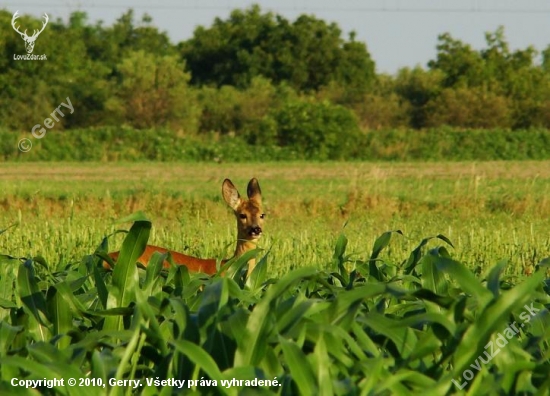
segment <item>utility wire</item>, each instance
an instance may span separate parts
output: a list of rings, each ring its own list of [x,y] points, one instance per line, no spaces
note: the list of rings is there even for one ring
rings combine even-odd
[[[347,7],[343,6],[335,7],[331,6],[327,7],[305,5],[287,6],[281,6],[263,5],[269,9],[276,9],[282,11],[306,11],[346,12],[397,13],[484,13],[507,14],[550,14],[550,8],[499,8],[491,7],[483,8],[478,5],[474,6],[461,8],[457,7],[448,8],[440,7],[424,7],[378,6],[355,6]],[[76,8],[89,9],[131,9],[166,10],[195,10],[199,11],[214,10],[229,11],[239,6],[233,5],[204,5],[197,4],[193,5],[175,4],[171,5],[153,4],[126,4],[92,3],[84,5],[80,1]],[[74,8],[76,5],[64,3],[41,3],[29,2],[30,3],[19,2],[15,3],[7,2],[3,6],[18,7],[41,7],[39,8],[61,7]]]

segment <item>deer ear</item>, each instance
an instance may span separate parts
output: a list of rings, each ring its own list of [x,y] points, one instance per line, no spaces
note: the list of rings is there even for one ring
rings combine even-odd
[[[241,202],[240,194],[236,188],[233,184],[229,179],[225,179],[222,185],[222,195],[226,203],[234,210],[236,210]]]
[[[249,182],[247,188],[247,194],[249,199],[254,200],[261,202],[261,190],[257,179],[256,178],[252,178]]]

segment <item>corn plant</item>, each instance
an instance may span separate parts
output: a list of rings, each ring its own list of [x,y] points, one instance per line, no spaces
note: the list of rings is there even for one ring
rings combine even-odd
[[[506,262],[500,262],[479,277],[451,257],[445,246],[453,245],[444,235],[424,239],[401,263],[384,260],[382,252],[401,231],[383,233],[375,242],[369,257],[361,258],[347,252],[347,238],[342,234],[335,245],[329,271],[320,271],[297,261],[296,269],[277,279],[266,278],[270,255],[258,249],[230,262],[213,277],[188,272],[186,267],[173,265],[165,271],[163,262],[171,257],[157,253],[143,270],[134,264],[147,244],[152,223],[140,213],[126,220],[133,220],[112,272],[103,269],[102,260],[108,260],[108,237],[101,242],[96,251],[56,272],[42,257],[16,258],[4,254],[0,260],[0,393],[35,394],[32,387],[44,394],[76,395],[133,394],[153,395],[184,394],[220,394],[235,395],[255,389],[258,394],[304,395],[405,394],[420,392],[437,395],[461,393],[541,394],[550,391],[550,281],[544,277],[550,260],[543,260],[533,275],[515,284],[502,275]],[[254,255],[259,261],[250,277],[246,277],[245,263]],[[518,330],[512,334],[508,332],[514,323]],[[500,352],[489,351],[489,346],[498,347]],[[63,378],[63,384],[47,382]],[[73,378],[77,385],[67,384]]]

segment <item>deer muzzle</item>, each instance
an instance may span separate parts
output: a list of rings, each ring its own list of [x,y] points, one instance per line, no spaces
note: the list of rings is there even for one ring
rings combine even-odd
[[[251,227],[249,231],[249,235],[255,238],[261,237],[262,231],[261,227],[257,226],[253,227]]]

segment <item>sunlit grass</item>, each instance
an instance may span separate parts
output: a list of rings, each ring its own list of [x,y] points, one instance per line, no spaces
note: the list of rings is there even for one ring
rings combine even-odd
[[[473,269],[490,267],[500,259],[511,259],[508,271],[520,273],[550,253],[550,226],[547,220],[550,213],[550,164],[546,162],[498,162],[492,163],[391,164],[385,163],[293,163],[252,165],[218,164],[165,164],[151,163],[129,164],[1,164],[0,169],[0,229],[17,224],[0,237],[0,253],[22,256],[43,255],[49,263],[62,266],[94,251],[102,238],[125,225],[113,225],[114,221],[142,209],[154,223],[150,242],[201,257],[226,257],[232,254],[236,228],[234,218],[221,198],[221,181],[230,177],[242,191],[247,180],[254,176],[260,181],[269,218],[261,246],[270,250],[270,274],[279,275],[289,270],[310,264],[325,269],[336,239],[343,230],[349,238],[348,252],[361,260],[367,256],[376,237],[386,230],[403,230],[404,236],[397,237],[385,254],[388,259],[401,262],[424,236],[444,234],[455,243],[450,254]],[[122,235],[111,239],[111,246],[118,249]]]

